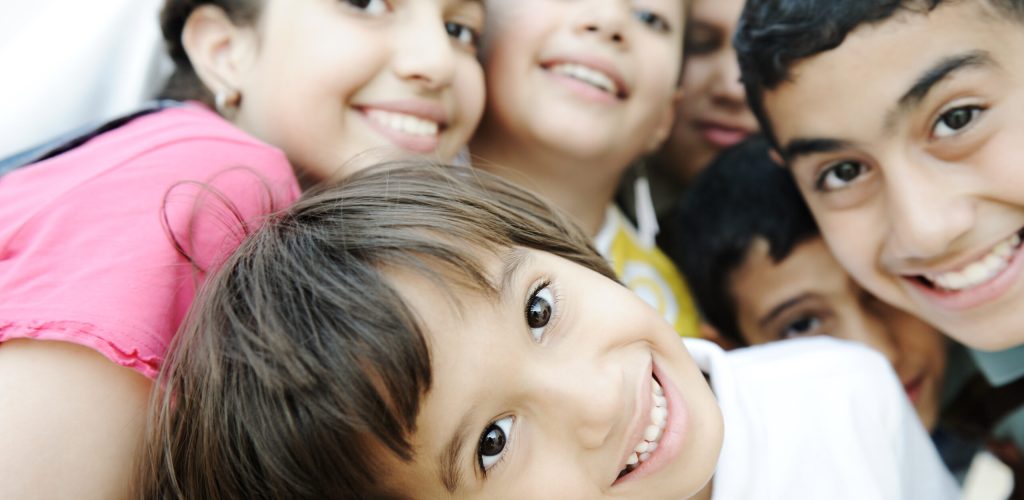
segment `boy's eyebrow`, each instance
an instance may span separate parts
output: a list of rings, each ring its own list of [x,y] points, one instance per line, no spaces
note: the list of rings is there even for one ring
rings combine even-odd
[[[789,141],[782,149],[782,155],[787,165],[791,164],[792,161],[798,157],[818,153],[823,153],[835,151],[848,147],[850,143],[839,139],[821,138],[797,138]]]
[[[462,474],[458,463],[460,452],[463,448],[467,438],[470,415],[473,413],[472,409],[463,415],[458,425],[454,434],[442,450],[438,457],[439,469],[439,479],[449,493],[453,494],[457,491],[461,484]]]
[[[995,64],[987,52],[975,50],[944,58],[924,71],[904,94],[898,99],[896,107],[887,114],[884,123],[884,129],[891,129],[898,119],[900,115],[905,114],[921,103],[930,91],[938,84],[960,70],[967,68]],[[788,164],[798,157],[811,154],[837,151],[850,146],[848,141],[830,138],[795,138],[783,146],[781,153]]]
[[[759,327],[764,328],[772,321],[782,314],[786,310],[801,302],[810,298],[812,293],[804,293],[799,295],[776,306],[759,320]]]
[[[991,65],[995,63],[987,52],[978,50],[973,50],[968,52],[943,58],[923,72],[914,83],[899,99],[896,107],[887,116],[885,122],[885,129],[891,129],[901,114],[905,114],[913,109],[922,102],[936,85],[957,72],[966,68],[980,66]]]

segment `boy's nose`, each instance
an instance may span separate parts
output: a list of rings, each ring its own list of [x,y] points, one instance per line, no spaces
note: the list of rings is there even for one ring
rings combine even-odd
[[[610,367],[592,367],[588,369],[578,363],[573,366],[562,366],[538,375],[531,384],[538,402],[547,410],[548,424],[553,424],[556,428],[554,432],[563,435],[574,436],[583,449],[596,449],[604,447],[619,434],[612,432],[629,419],[627,402],[623,374]]]
[[[711,92],[716,102],[744,108],[748,105],[745,96],[745,90],[740,80],[740,72],[735,52],[731,49],[721,50],[718,56],[716,78],[712,87]]]
[[[622,44],[627,41],[624,33],[625,23],[630,15],[628,4],[622,0],[592,0],[587,2],[581,2],[577,22],[577,31],[593,34],[616,44]]]
[[[885,170],[886,212],[891,223],[886,250],[890,257],[903,262],[918,262],[924,264],[928,261],[944,257],[953,247],[956,242],[970,230],[974,222],[974,203],[962,194],[954,179],[935,171],[931,167],[912,165],[908,160],[901,165],[892,165]]]

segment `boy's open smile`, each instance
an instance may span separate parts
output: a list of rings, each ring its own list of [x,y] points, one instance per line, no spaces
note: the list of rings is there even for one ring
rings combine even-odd
[[[673,461],[676,457],[687,434],[686,408],[676,386],[668,378],[664,384],[659,381],[657,365],[652,363],[651,377],[645,377],[638,398],[638,413],[635,418],[634,430],[628,437],[627,445],[634,443],[627,453],[624,465],[614,484],[619,484],[645,477],[658,472],[664,465]]]
[[[918,289],[924,297],[947,309],[958,310],[976,307],[998,298],[1010,288],[1020,275],[1023,260],[1019,259],[1023,229],[1005,238],[982,253],[945,267],[952,271],[936,271],[919,273],[905,278]]]

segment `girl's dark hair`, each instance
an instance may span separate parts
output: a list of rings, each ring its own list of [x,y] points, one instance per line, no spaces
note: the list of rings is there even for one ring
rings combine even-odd
[[[775,164],[769,156],[769,144],[764,137],[756,135],[724,151],[698,175],[687,194],[673,210],[669,225],[669,253],[684,274],[700,309],[709,323],[736,345],[746,345],[737,322],[737,307],[731,283],[733,274],[745,261],[750,249],[760,237],[768,241],[770,258],[776,263],[784,261],[797,245],[820,236],[818,228],[789,171]]]
[[[264,5],[264,0],[166,0],[160,16],[161,28],[168,52],[176,67],[159,97],[178,100],[197,100],[213,106],[213,95],[200,80],[186,52],[182,42],[182,34],[187,20],[194,10],[206,4],[218,7],[237,25],[252,25],[256,23]]]
[[[588,236],[536,197],[494,176],[470,169],[419,164],[391,164],[363,171],[335,186],[308,194],[287,211],[269,218],[215,274],[199,295],[162,368],[141,463],[135,493],[143,498],[264,499],[295,498],[396,498],[385,475],[384,460],[409,460],[414,456],[410,442],[422,398],[431,386],[430,352],[420,324],[387,277],[387,270],[406,269],[426,275],[456,302],[455,289],[477,293],[498,293],[480,257],[519,246],[556,254],[614,279],[613,272],[590,245]]]

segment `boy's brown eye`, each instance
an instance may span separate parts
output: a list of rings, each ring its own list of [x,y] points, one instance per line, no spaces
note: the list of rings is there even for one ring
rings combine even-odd
[[[551,303],[538,295],[534,295],[529,301],[529,308],[526,309],[526,324],[531,328],[544,328],[548,323],[551,318]]]
[[[524,312],[527,325],[535,342],[540,343],[543,341],[546,329],[552,318],[555,313],[556,301],[551,291],[549,282],[545,282],[538,286],[528,299]]]

